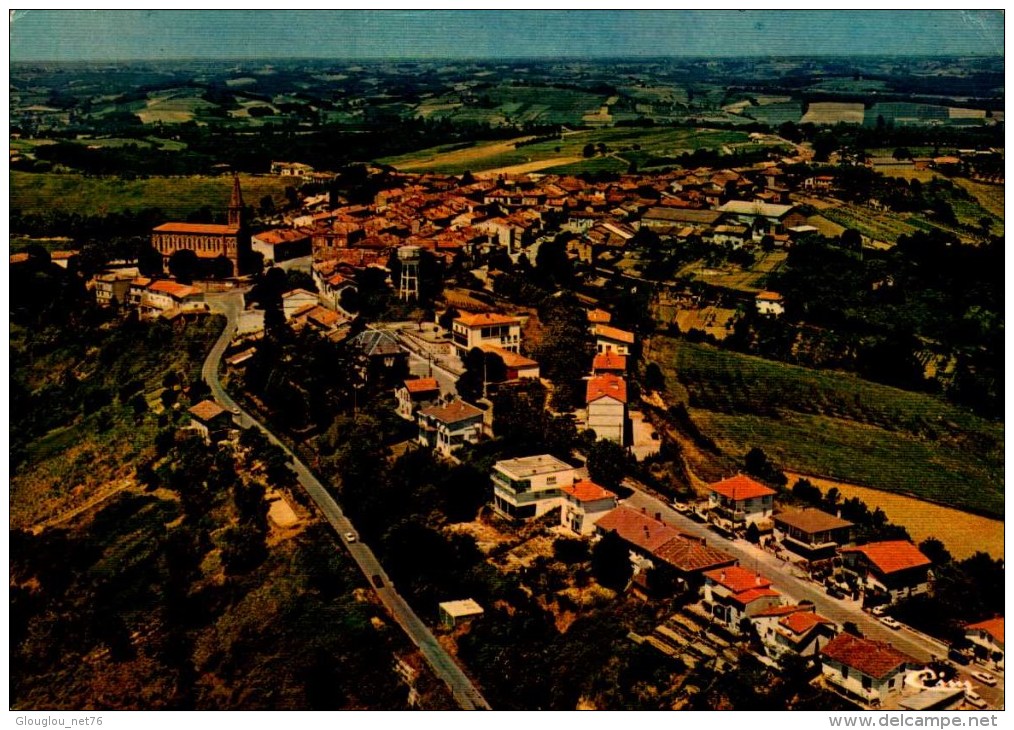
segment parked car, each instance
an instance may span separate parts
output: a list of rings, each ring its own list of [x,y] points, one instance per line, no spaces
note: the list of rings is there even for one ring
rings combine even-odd
[[[894,630],[897,630],[901,628],[901,623],[895,619],[889,616],[885,616],[880,618],[880,622],[886,626]]]
[[[689,505],[684,502],[676,501],[672,505],[675,510],[680,513],[686,513],[690,511]]]
[[[979,694],[970,690],[966,690],[965,697],[966,702],[974,707],[981,709],[985,709],[988,705]]]
[[[356,542],[357,538],[354,532],[348,532],[344,535],[346,542],[351,543]]]
[[[971,662],[971,658],[967,655],[955,649],[951,649],[948,653],[948,658],[952,661],[962,665],[966,666]]]
[[[875,607],[871,610],[872,614],[876,616],[884,616],[888,607],[885,605],[880,605]]]
[[[829,585],[826,589],[826,594],[834,598],[839,599],[844,599],[847,595],[842,591],[835,585]]]
[[[971,676],[980,682],[988,686],[995,686],[997,683],[997,679],[992,675],[982,671],[972,672]]]

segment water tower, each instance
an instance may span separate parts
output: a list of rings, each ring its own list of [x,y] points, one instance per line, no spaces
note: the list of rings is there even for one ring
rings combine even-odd
[[[419,266],[421,250],[418,246],[403,246],[398,249],[398,257],[401,268],[399,295],[400,300],[407,301],[412,298],[419,300]]]

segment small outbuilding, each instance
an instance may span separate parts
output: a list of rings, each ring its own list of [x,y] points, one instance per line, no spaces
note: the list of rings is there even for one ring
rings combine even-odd
[[[441,625],[449,629],[453,629],[458,625],[484,613],[483,608],[472,598],[467,599],[443,602],[438,605]]]

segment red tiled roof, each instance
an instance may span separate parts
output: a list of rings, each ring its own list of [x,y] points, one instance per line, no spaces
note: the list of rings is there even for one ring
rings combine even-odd
[[[156,232],[163,232],[193,234],[218,235],[234,235],[238,233],[239,229],[233,226],[214,224],[205,224],[178,222],[169,222],[152,229]]]
[[[707,572],[704,576],[735,593],[740,593],[754,589],[767,588],[771,586],[771,582],[758,574],[739,566],[732,566]]]
[[[705,542],[691,537],[682,536],[669,541],[660,547],[654,552],[655,556],[684,573],[696,572],[730,565],[735,562],[735,558],[716,548],[707,546]]]
[[[166,280],[160,280],[150,284],[147,290],[170,295],[177,298],[183,298],[200,292],[194,287],[181,284],[174,281]]]
[[[501,325],[520,324],[519,319],[515,317],[491,313],[473,313],[463,312],[453,321],[460,322],[470,328],[475,327]]]
[[[807,633],[814,627],[821,624],[834,624],[831,620],[812,612],[795,612],[780,619],[778,623],[785,628],[795,634],[800,635]]]
[[[434,406],[420,411],[421,415],[432,418],[438,421],[448,424],[456,423],[482,415],[483,411],[476,407],[471,405],[464,401],[459,399],[452,402],[444,406]]]
[[[627,403],[627,391],[625,379],[610,373],[592,377],[587,383],[586,402],[589,404],[603,397],[610,397],[624,403]]]
[[[910,656],[899,651],[888,643],[857,637],[847,633],[841,633],[821,649],[821,654],[844,665],[857,670],[873,678],[882,679],[907,664],[914,664],[918,661]]]
[[[10,254],[10,264],[22,263],[29,260],[29,254],[24,252],[18,253]]]
[[[597,371],[601,370],[626,371],[626,356],[613,353],[603,353],[595,356],[593,360],[593,370]]]
[[[415,394],[434,391],[439,391],[439,386],[438,381],[434,378],[419,378],[421,379],[407,380],[403,382],[409,393]]]
[[[635,339],[634,334],[608,325],[599,324],[595,328],[594,334],[604,338],[621,342],[628,344],[633,344]]]
[[[769,488],[744,475],[738,475],[709,485],[709,489],[729,499],[736,501],[761,497],[776,494],[775,490]]]
[[[539,366],[537,361],[531,359],[505,349],[490,345],[480,345],[480,349],[488,353],[495,354],[501,357],[506,367],[511,368],[530,368]]]
[[[982,630],[988,632],[1000,645],[1004,644],[1004,618],[1003,616],[976,623],[967,625],[965,629],[976,630]]]
[[[749,590],[734,594],[730,597],[738,603],[745,606],[752,602],[761,598],[770,597],[777,597],[781,594],[770,588],[754,588]]]
[[[852,548],[844,548],[841,552],[861,552],[881,572],[887,574],[917,567],[928,566],[931,562],[915,545],[908,541],[900,540],[870,543]]]
[[[754,617],[765,617],[786,616],[795,613],[808,611],[812,611],[812,607],[794,604],[773,606],[756,613]]]
[[[272,246],[295,241],[305,240],[310,238],[310,232],[306,229],[276,229],[255,234],[254,237],[259,243]]]
[[[624,540],[651,553],[672,539],[680,537],[680,533],[675,529],[642,513],[625,506],[620,506],[601,517],[596,524],[599,529],[605,532],[614,531]]]
[[[754,297],[758,300],[769,301],[780,301],[783,299],[782,295],[776,292],[768,291],[763,291],[759,293]]]
[[[615,498],[616,494],[588,480],[583,480],[570,485],[565,485],[561,488],[563,492],[573,497],[580,502],[586,502],[606,499],[611,498]]]
[[[226,412],[223,408],[213,401],[209,400],[204,400],[190,408],[189,411],[193,416],[203,421],[209,421]]]

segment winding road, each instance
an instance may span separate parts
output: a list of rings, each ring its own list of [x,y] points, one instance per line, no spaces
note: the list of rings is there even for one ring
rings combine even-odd
[[[389,612],[421,652],[434,671],[449,687],[461,709],[491,709],[487,702],[451,656],[439,643],[427,627],[394,588],[388,576],[370,548],[360,541],[346,543],[346,547]],[[354,527],[322,484],[291,450],[266,427],[241,408],[222,387],[219,377],[220,361],[233,336],[243,304],[241,295],[237,290],[224,294],[208,294],[207,301],[212,311],[225,315],[227,322],[223,331],[209,353],[202,367],[202,377],[209,387],[215,400],[238,416],[241,427],[256,427],[274,444],[280,447],[292,460],[290,467],[297,477],[299,483],[308,493],[337,534],[357,533]]]

